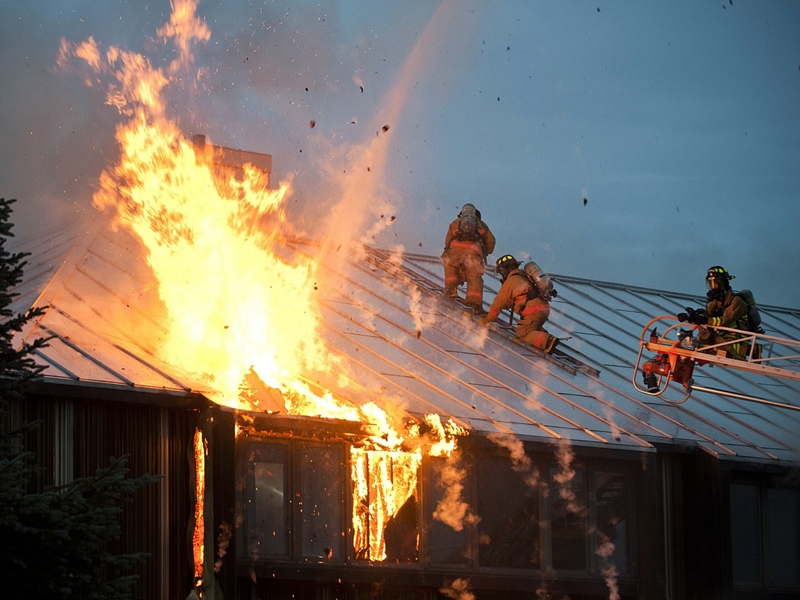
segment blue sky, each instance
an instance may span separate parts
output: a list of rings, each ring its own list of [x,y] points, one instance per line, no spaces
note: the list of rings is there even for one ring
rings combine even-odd
[[[735,287],[750,287],[762,303],[800,308],[800,2],[543,2],[317,1],[200,1],[198,11],[211,30],[211,39],[195,55],[203,90],[174,87],[172,113],[187,136],[204,132],[216,144],[272,154],[275,178],[294,177],[290,211],[298,228],[313,231],[341,198],[329,174],[334,155],[356,153],[376,136],[376,124],[389,124],[384,164],[374,171],[382,193],[376,215],[389,211],[397,218],[373,240],[376,246],[439,255],[446,226],[464,202],[476,203],[499,242],[493,259],[506,252],[535,260],[554,273],[702,294],[706,267],[720,263],[736,276]],[[78,42],[93,36],[102,47],[113,45],[148,54],[157,65],[171,55],[151,39],[170,12],[169,2],[64,0],[57,3],[0,1],[0,78],[5,92],[0,96],[0,195],[18,198],[16,235],[23,238],[65,219],[92,214],[91,197],[100,173],[115,157],[114,129],[121,116],[106,104],[102,80],[87,86],[80,75],[55,68],[60,38]]]

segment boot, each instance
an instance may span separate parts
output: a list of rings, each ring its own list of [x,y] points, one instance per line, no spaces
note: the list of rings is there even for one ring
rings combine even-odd
[[[552,354],[559,342],[558,338],[554,336],[550,336],[544,350],[548,354]]]
[[[659,390],[658,382],[656,376],[651,373],[643,373],[643,380],[646,388],[649,393],[657,393]]]
[[[447,287],[449,288],[445,288],[445,296],[449,298],[456,298],[457,296],[457,291],[455,287]]]
[[[471,306],[473,314],[480,316],[484,316],[488,314],[486,310],[485,311],[481,302],[470,302],[469,305]]]

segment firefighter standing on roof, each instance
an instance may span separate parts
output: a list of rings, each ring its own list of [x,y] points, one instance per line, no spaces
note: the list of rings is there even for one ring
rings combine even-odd
[[[542,297],[542,293],[526,274],[519,269],[520,263],[511,255],[504,255],[496,261],[496,271],[501,275],[503,283],[494,300],[487,315],[480,320],[482,324],[487,325],[497,319],[501,311],[507,308],[520,315],[516,330],[516,337],[549,354],[553,352],[558,343],[558,338],[548,333],[543,326],[549,317],[550,309],[548,300]]]
[[[465,204],[456,219],[449,225],[445,239],[445,249],[442,255],[444,270],[445,292],[448,297],[457,297],[457,286],[465,280],[467,284],[466,303],[472,307],[475,314],[485,314],[483,307],[483,274],[486,257],[493,252],[496,241],[488,227],[480,218],[480,214],[472,204]]]
[[[723,327],[750,331],[751,327],[748,318],[748,305],[741,297],[732,290],[729,281],[734,278],[726,269],[720,266],[709,267],[706,278],[708,288],[707,297],[707,305],[705,309],[692,309],[687,307],[687,312],[678,314],[678,320],[702,326]],[[698,336],[700,342],[704,345],[714,345],[737,339],[738,335],[728,332],[716,332],[705,327],[701,327]],[[743,342],[722,346],[721,349],[726,351],[732,358],[741,359],[748,354],[748,345]]]

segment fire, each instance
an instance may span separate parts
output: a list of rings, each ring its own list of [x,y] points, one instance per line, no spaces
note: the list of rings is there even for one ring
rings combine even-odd
[[[352,450],[355,549],[364,559],[381,560],[386,556],[383,535],[388,520],[414,496],[423,449],[437,456],[451,451],[460,432],[452,423],[444,427],[435,415],[426,419],[433,448],[419,440],[411,444],[400,434],[385,411],[373,404],[356,406],[335,398],[332,393],[315,394],[301,376],[310,370],[325,370],[330,359],[320,340],[317,292],[321,270],[318,258],[286,253],[280,240],[290,228],[283,207],[292,190],[287,182],[271,190],[262,172],[247,164],[238,177],[215,171],[213,154],[197,151],[168,116],[167,89],[191,63],[193,45],[210,39],[210,31],[196,15],[196,1],[173,0],[171,21],[157,31],[162,40],[176,45],[178,57],[163,68],[154,67],[146,57],[112,47],[103,54],[93,38],[79,45],[63,41],[58,63],[64,65],[71,54],[84,60],[93,71],[113,76],[106,102],[117,107],[125,119],[117,127],[120,161],[102,173],[94,201],[96,208],[114,213],[116,225],[129,229],[140,239],[159,294],[168,316],[168,331],[163,339],[147,340],[162,360],[205,382],[217,394],[216,401],[234,407],[258,411],[257,401],[241,391],[254,376],[283,399],[287,413],[360,421],[372,435],[361,448]],[[203,440],[196,435],[197,499],[194,539],[196,576],[202,576],[203,532]]]
[[[354,447],[351,452],[351,471],[354,484],[353,493],[353,512],[354,546],[357,558],[371,560],[385,560],[386,550],[384,533],[389,517],[396,514],[400,508],[415,492],[417,485],[417,475],[422,457],[419,452],[406,452],[372,451]]]
[[[195,374],[219,392],[223,403],[238,407],[239,388],[246,374],[253,370],[268,387],[280,388],[305,367],[320,368],[324,354],[319,340],[314,276],[315,266],[310,259],[289,264],[280,257],[278,239],[285,220],[281,205],[290,190],[284,183],[279,190],[267,190],[262,183],[263,175],[254,168],[246,169],[243,181],[229,180],[218,186],[208,163],[196,156],[193,146],[181,138],[173,123],[140,113],[116,133],[123,153],[114,172],[105,171],[94,201],[99,208],[116,208],[118,221],[135,232],[146,248],[148,263],[158,284],[158,293],[169,314],[168,336],[159,346],[160,356],[167,362]]]
[[[201,431],[197,429],[194,435],[193,444],[195,463],[195,495],[194,526],[192,536],[193,559],[195,580],[202,580],[204,567],[205,525],[205,460],[207,448]]]

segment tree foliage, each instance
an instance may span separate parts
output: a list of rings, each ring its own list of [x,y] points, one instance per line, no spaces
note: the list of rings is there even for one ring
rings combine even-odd
[[[24,450],[24,434],[38,424],[24,424],[16,428],[10,425],[9,410],[11,402],[24,401],[26,386],[41,374],[42,368],[34,361],[34,352],[46,345],[47,339],[38,339],[28,344],[14,346],[14,339],[30,321],[44,313],[46,306],[15,314],[11,305],[17,294],[14,289],[22,282],[26,253],[9,253],[5,245],[12,232],[11,216],[13,200],[0,199],[0,410],[2,414],[0,433],[0,586],[3,597],[14,598],[67,599],[129,599],[136,576],[131,574],[132,565],[146,558],[142,553],[114,554],[111,548],[121,535],[119,519],[123,503],[129,500],[135,491],[157,479],[146,475],[134,479],[128,478],[127,457],[111,458],[108,466],[97,470],[94,475],[74,480],[64,486],[50,487],[39,492],[32,491],[32,483],[37,470],[34,453]]]

